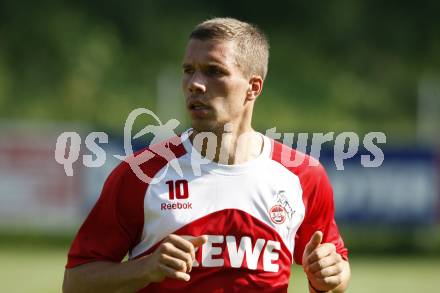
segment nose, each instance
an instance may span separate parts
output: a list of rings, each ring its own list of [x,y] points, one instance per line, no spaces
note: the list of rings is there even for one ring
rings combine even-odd
[[[203,77],[201,73],[197,72],[195,72],[192,76],[189,81],[188,88],[190,92],[190,93],[194,94],[195,93],[205,93],[206,91],[206,82]]]

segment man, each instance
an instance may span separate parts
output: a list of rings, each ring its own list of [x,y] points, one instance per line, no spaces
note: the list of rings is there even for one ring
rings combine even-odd
[[[313,159],[288,148],[254,131],[251,126],[253,107],[262,90],[268,62],[268,41],[255,26],[230,18],[215,18],[199,24],[191,34],[184,57],[182,85],[191,119],[192,129],[166,143],[174,154],[183,174],[168,168],[169,160],[158,155],[140,166],[149,178],[164,177],[157,184],[144,183],[134,175],[127,163],[123,163],[115,169],[106,181],[100,198],[78,233],[70,249],[63,287],[64,292],[238,292],[286,292],[293,260],[302,265],[308,277],[310,292],[344,292],[350,277],[347,253],[335,223],[332,190],[324,169]],[[285,164],[286,152],[288,157],[302,156],[304,160],[298,167]],[[128,252],[130,260],[121,262]]]

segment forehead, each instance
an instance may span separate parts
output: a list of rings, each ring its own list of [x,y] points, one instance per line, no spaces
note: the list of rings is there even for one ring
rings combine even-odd
[[[192,64],[197,63],[218,63],[227,66],[231,66],[236,65],[236,52],[235,54],[236,47],[234,41],[220,40],[206,40],[190,39],[187,45],[184,57],[184,63]]]

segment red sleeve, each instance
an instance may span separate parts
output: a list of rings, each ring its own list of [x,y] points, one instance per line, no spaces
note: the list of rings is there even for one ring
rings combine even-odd
[[[70,268],[93,261],[103,261],[120,262],[131,248],[139,241],[143,226],[143,199],[146,189],[146,185],[132,175],[131,171],[127,164],[123,162],[113,171],[107,179],[103,187],[100,197],[76,235],[69,252],[66,268]]]
[[[70,268],[93,261],[101,261],[120,262],[128,252],[138,244],[142,235],[144,223],[144,199],[148,184],[137,178],[127,162],[122,162],[110,175],[105,183],[99,199],[78,232],[70,248],[66,268]],[[151,178],[174,157],[166,158],[156,155],[141,166],[142,171]],[[175,137],[160,143],[169,147],[176,159],[186,153],[179,137]],[[136,155],[145,150],[140,150]]]
[[[297,264],[302,264],[302,256],[306,245],[310,240],[312,235],[319,230],[323,232],[323,243],[333,243],[336,247],[337,252],[346,260],[348,260],[348,251],[345,247],[334,218],[334,214],[335,210],[334,206],[333,191],[328,177],[323,167],[320,165],[316,166],[307,166],[298,173],[303,191],[303,200],[306,208],[305,217],[295,237],[295,244],[294,259]]]
[[[295,242],[294,259],[296,263],[302,264],[302,256],[306,245],[310,240],[313,233],[319,230],[323,232],[323,243],[333,243],[336,247],[338,253],[346,260],[348,260],[348,251],[345,247],[334,218],[334,206],[333,191],[325,170],[321,164],[316,160],[309,156],[284,145],[276,141],[273,141],[273,148],[272,159],[283,165],[299,178],[301,186],[303,192],[302,196],[305,207],[305,217],[295,236]],[[290,167],[283,164],[284,159],[295,159],[298,157],[303,158],[302,163],[297,166]]]

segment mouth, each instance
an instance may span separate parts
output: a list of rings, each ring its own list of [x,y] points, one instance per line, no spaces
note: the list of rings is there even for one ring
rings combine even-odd
[[[196,104],[192,105],[190,105],[189,108],[191,110],[196,110],[194,111],[201,110],[205,110],[209,109],[206,105]]]
[[[188,109],[192,116],[199,117],[203,117],[207,115],[208,115],[211,110],[211,107],[199,101],[192,101],[187,104]]]

